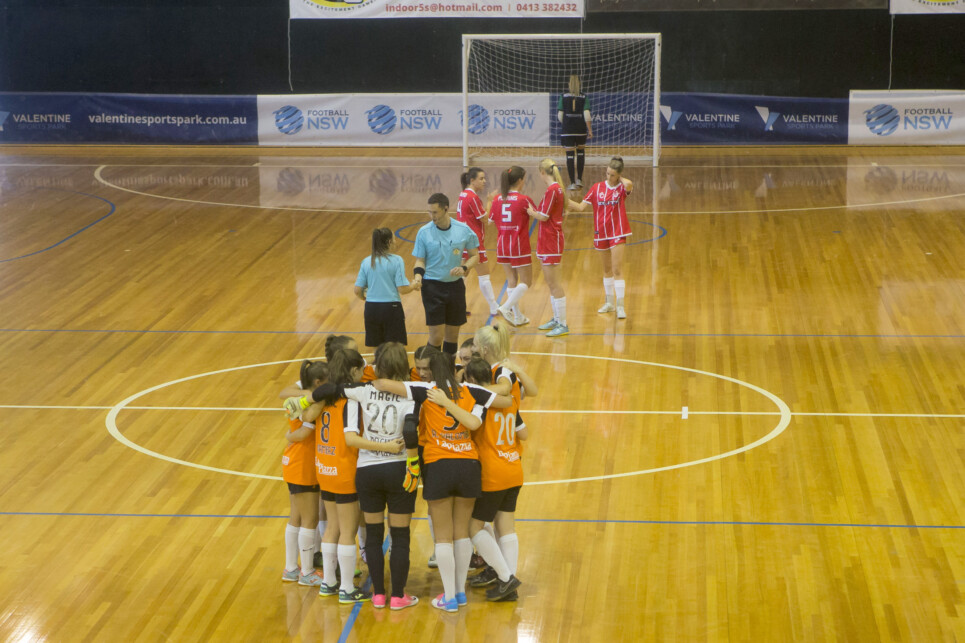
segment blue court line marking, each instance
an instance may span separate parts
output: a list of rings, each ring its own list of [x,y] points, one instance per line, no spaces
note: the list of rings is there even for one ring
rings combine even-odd
[[[112,202],[104,198],[94,195],[86,193],[69,190],[57,190],[81,195],[97,199],[106,203],[110,206],[110,211],[105,215],[88,224],[54,244],[43,249],[19,256],[6,259],[0,259],[0,263],[4,263],[29,257],[48,251],[64,243],[112,215],[116,210],[116,205]],[[40,188],[43,189],[58,189],[56,188]]]
[[[354,605],[350,614],[344,626],[339,639],[339,643],[345,643],[354,625],[363,603],[359,602]],[[362,591],[367,591],[371,584],[371,571],[362,586]],[[388,550],[389,541],[387,537],[383,542],[382,549],[383,558]]]
[[[551,523],[618,524],[641,525],[718,526],[815,527],[916,529],[965,529],[965,525],[939,525],[836,523],[798,522],[734,521],[695,521],[596,519],[523,518],[516,518],[516,522]],[[0,511],[0,516],[80,517],[128,517],[151,518],[207,518],[230,519],[289,519],[288,515],[203,514],[156,514],[110,513],[54,512],[28,512]],[[417,521],[427,520],[427,517],[412,517]],[[387,547],[387,542],[383,546],[384,551]]]
[[[805,333],[655,333],[638,332],[640,333],[620,333],[625,337],[665,337],[696,338],[789,338],[864,339],[965,339],[965,335],[913,334],[827,334]],[[358,329],[344,330],[293,331],[253,330],[199,330],[127,329],[64,329],[0,328],[0,333],[100,333],[181,334],[233,334],[306,335],[319,335],[340,334],[361,336]],[[571,336],[612,336],[612,332],[589,333],[571,332]],[[543,335],[539,332],[528,332],[516,330],[518,335]],[[427,331],[409,331],[409,335],[427,335]],[[499,298],[505,293],[506,283],[500,293]]]

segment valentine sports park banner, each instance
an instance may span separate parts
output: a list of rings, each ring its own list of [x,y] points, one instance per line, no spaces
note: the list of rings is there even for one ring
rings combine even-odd
[[[849,105],[849,143],[863,145],[965,145],[965,92],[929,91],[851,91]]]
[[[961,13],[965,12],[965,0],[891,0],[890,5],[890,10],[892,14],[919,14],[928,13],[933,14],[948,13]]]
[[[290,19],[345,19],[368,18],[583,18],[585,9],[584,0],[545,1],[529,0],[447,0],[440,1],[425,0],[290,0]]]

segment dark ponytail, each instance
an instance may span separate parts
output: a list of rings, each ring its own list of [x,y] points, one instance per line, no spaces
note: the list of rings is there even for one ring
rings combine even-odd
[[[507,197],[511,187],[525,177],[525,171],[522,167],[516,166],[512,166],[500,173],[500,193],[504,199]]]
[[[454,356],[438,351],[430,354],[429,359],[429,365],[435,385],[451,400],[458,400],[460,396],[459,386],[454,371]]]
[[[393,234],[390,228],[385,227],[373,229],[372,238],[372,249],[370,261],[373,268],[375,267],[376,259],[388,257]]]
[[[483,172],[482,168],[481,168],[475,166],[469,168],[466,172],[461,173],[460,180],[462,189],[466,189],[470,185],[471,181],[475,180],[479,174]]]
[[[317,381],[323,384],[329,380],[330,373],[328,364],[322,361],[317,361],[303,360],[300,370],[300,384],[303,389],[310,389],[316,387],[315,382]]]

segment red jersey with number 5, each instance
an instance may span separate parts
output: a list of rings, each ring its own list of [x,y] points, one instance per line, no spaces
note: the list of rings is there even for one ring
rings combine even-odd
[[[489,218],[496,226],[498,231],[497,244],[497,258],[504,259],[527,257],[531,255],[528,207],[535,207],[535,203],[527,196],[511,190],[505,198],[500,193],[494,199],[489,212]]]
[[[632,234],[626,212],[625,201],[629,193],[621,180],[614,188],[604,181],[593,185],[582,200],[593,205],[594,217],[594,240],[610,240],[626,237]]]

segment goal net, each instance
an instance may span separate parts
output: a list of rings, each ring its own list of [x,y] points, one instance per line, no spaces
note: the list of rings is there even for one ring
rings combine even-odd
[[[561,95],[569,91],[572,77],[578,79],[580,91],[588,98],[592,135],[586,142],[587,162],[604,162],[614,155],[622,156],[626,162],[651,162],[656,167],[659,155],[660,34],[568,34],[564,35],[463,35],[463,114],[469,116],[462,119],[464,164],[528,159],[562,155],[558,107]]]

